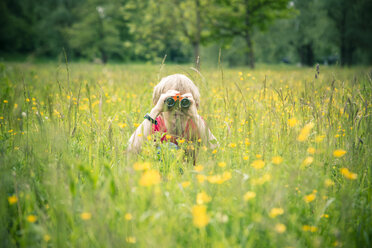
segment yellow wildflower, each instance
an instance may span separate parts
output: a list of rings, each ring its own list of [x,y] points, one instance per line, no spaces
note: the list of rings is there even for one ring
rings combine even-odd
[[[252,185],[262,185],[267,182],[271,180],[271,176],[270,174],[266,174],[262,176],[262,177],[254,179],[252,179]]]
[[[251,191],[249,191],[245,193],[243,199],[244,197],[244,201],[248,201],[256,197],[256,193]]]
[[[308,153],[311,154],[315,154],[315,150],[316,152],[315,148],[311,147],[310,146],[307,150]]]
[[[132,236],[130,236],[126,238],[126,242],[129,243],[133,244],[136,243],[136,238]]]
[[[91,219],[91,213],[87,212],[83,212],[83,214],[82,212],[80,216],[82,220],[87,220]]]
[[[206,176],[204,175],[199,174],[196,176],[199,183],[203,183],[206,179]]]
[[[322,142],[325,136],[326,135],[319,135],[315,137],[315,142],[318,143]]]
[[[31,223],[32,223],[36,222],[37,218],[37,216],[33,215],[28,215],[27,217],[27,221]]]
[[[142,175],[139,181],[139,184],[142,186],[150,186],[155,185],[160,183],[161,179],[159,172],[155,170],[149,169],[151,170],[146,170]]]
[[[226,167],[226,163],[224,162],[219,162],[218,164],[219,168],[220,166],[221,168]]]
[[[237,146],[236,143],[230,143],[228,146],[232,148],[235,148]]]
[[[302,164],[303,166],[307,166],[313,163],[314,159],[314,158],[310,156],[306,158],[305,159]]]
[[[206,206],[202,205],[196,205],[192,207],[193,223],[196,227],[200,228],[204,227],[208,224],[210,219],[206,211]]]
[[[182,187],[184,188],[189,187],[191,183],[189,182],[191,181],[185,181],[181,183]]]
[[[216,154],[217,152],[217,150],[216,149],[212,151],[212,154]]]
[[[305,125],[305,126],[300,132],[299,136],[297,138],[298,141],[302,142],[306,140],[307,140],[307,139],[310,134],[311,129],[315,126],[314,125],[313,123],[309,123]]]
[[[283,158],[280,156],[274,156],[272,159],[272,163],[278,165],[282,163],[283,162]]]
[[[347,168],[341,168],[340,171],[343,176],[348,179],[353,180],[357,179],[357,174],[355,173],[350,172]]]
[[[316,197],[316,196],[313,192],[312,194],[306,195],[304,198],[305,202],[309,203],[310,202],[314,201]]]
[[[136,162],[133,166],[134,170],[139,171],[146,170],[150,169],[151,164],[148,162]]]
[[[194,167],[194,170],[198,172],[200,172],[205,168],[201,165],[198,165]]]
[[[298,124],[298,120],[295,118],[290,118],[292,119],[288,119],[288,125],[291,127],[293,127],[297,125]]]
[[[185,139],[179,139],[178,142],[179,144],[183,144],[185,141]]]
[[[131,213],[126,213],[124,217],[125,219],[129,221],[130,219],[131,221],[133,217]]]
[[[285,212],[284,211],[282,208],[274,208],[270,211],[269,215],[271,218],[275,218],[276,216],[281,215]]]
[[[49,242],[51,238],[50,235],[46,234],[43,236],[43,238],[45,242]]]
[[[302,227],[303,231],[317,232],[315,231],[317,231],[317,227],[313,226],[305,225]]]
[[[197,194],[197,199],[196,201],[198,205],[201,205],[207,203],[211,201],[211,197],[206,193],[203,191]]]
[[[279,223],[275,225],[275,231],[279,233],[284,233],[286,230],[286,226],[283,224]]]
[[[249,158],[249,156],[243,156],[243,160],[248,160]]]
[[[265,163],[264,161],[259,159],[260,160],[256,160],[252,162],[251,166],[255,168],[256,169],[260,169],[264,167]]]
[[[333,154],[334,157],[343,157],[346,153],[346,151],[342,149],[338,149],[334,151]]]
[[[8,196],[8,201],[10,205],[11,205],[15,204],[18,200],[17,196],[13,195],[9,197]]]
[[[325,186],[328,187],[333,186],[335,183],[330,179],[326,179],[324,182]]]

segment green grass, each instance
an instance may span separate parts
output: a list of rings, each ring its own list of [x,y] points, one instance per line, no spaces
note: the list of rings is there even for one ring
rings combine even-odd
[[[211,68],[202,69],[200,75],[186,66],[130,65],[93,65],[80,63],[64,64],[30,64],[6,63],[0,65],[0,199],[0,241],[2,247],[256,247],[370,247],[372,242],[371,189],[371,68],[353,68],[321,67],[319,77],[314,79],[315,70],[290,67],[262,67],[252,72],[244,68],[222,70]],[[203,169],[199,172],[183,157],[183,153],[165,149],[158,155],[155,145],[149,142],[144,145],[142,153],[134,159],[126,154],[127,141],[137,125],[143,121],[143,115],[151,110],[152,90],[161,77],[174,73],[185,73],[197,84],[201,92],[201,105],[199,113],[205,119],[220,145],[214,152],[200,145],[197,163]],[[146,187],[139,183],[145,171],[133,170],[136,163],[150,162],[151,170],[161,175],[160,183]],[[209,196],[198,202],[206,207],[205,226],[200,228],[194,225],[192,208],[197,205],[197,197],[202,191]],[[307,123],[315,124],[304,141],[296,140]],[[346,155],[336,158],[332,153],[338,149],[346,150]],[[264,160],[264,168],[257,169],[252,166],[256,160]],[[225,175],[224,179],[213,184],[213,175]],[[257,195],[246,201],[244,196],[249,190]],[[283,160],[279,165],[272,162],[274,156],[280,156]],[[270,215],[273,208],[278,208],[278,216]],[[197,145],[184,142],[184,149]],[[351,173],[341,173],[341,168],[347,168]],[[217,166],[221,162],[226,162],[226,167]]]

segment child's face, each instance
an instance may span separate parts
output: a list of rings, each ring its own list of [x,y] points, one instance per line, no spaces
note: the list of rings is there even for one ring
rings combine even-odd
[[[181,135],[189,118],[188,113],[188,109],[186,109],[179,107],[173,107],[163,112],[164,119],[165,119],[169,126],[168,128],[170,133],[174,134],[175,135]],[[181,96],[187,93],[183,92],[180,92]]]

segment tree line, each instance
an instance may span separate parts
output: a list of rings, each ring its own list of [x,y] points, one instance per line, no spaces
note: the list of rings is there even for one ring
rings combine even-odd
[[[215,57],[219,49],[223,51],[225,60],[232,65],[248,65],[253,68],[256,61],[268,63],[300,63],[304,65],[312,65],[316,62],[347,65],[372,63],[372,14],[372,1],[368,0],[194,0],[149,0],[145,1],[125,0],[3,0],[0,4],[0,53],[5,55],[20,54],[38,57],[56,58],[64,48],[70,59],[81,59],[98,60],[104,63],[110,61],[155,61],[167,54],[167,59],[178,63],[196,61],[200,56],[210,58]]]

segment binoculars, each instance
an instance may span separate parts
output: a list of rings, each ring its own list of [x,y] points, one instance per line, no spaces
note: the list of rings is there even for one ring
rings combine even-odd
[[[189,99],[187,98],[182,97],[180,94],[176,94],[176,95],[172,97],[168,97],[165,101],[166,105],[167,105],[168,109],[172,109],[173,107],[177,106],[183,109],[188,109],[191,103]]]

